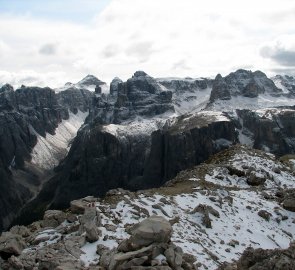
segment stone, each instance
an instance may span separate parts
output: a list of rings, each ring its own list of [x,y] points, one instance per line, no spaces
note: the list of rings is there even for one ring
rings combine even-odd
[[[14,270],[20,270],[24,269],[24,265],[23,264],[19,259],[19,258],[14,256],[13,254],[8,260],[8,262],[11,266],[13,269]]]
[[[248,248],[244,251],[241,257],[237,263],[237,270],[267,270],[271,269],[276,270],[282,270],[280,269],[290,270],[295,269],[295,244],[294,242],[290,244],[289,249],[279,250],[280,249],[268,250]]]
[[[91,206],[91,204],[95,203],[95,201],[94,197],[90,197],[92,196],[88,197],[78,200],[71,201],[70,205],[70,209],[73,214],[79,214],[77,215],[83,214],[86,208]]]
[[[55,228],[56,227],[66,220],[66,215],[63,211],[57,210],[47,210],[44,215],[42,223],[43,228],[44,227],[51,227]]]
[[[291,196],[284,199],[282,203],[283,208],[284,208],[289,211],[295,212],[295,191],[294,193],[294,197],[291,197]]]
[[[13,255],[17,256],[20,255],[23,249],[26,248],[26,244],[23,239],[20,235],[13,234],[9,232],[3,232],[0,238],[0,253],[2,258],[6,259]]]
[[[21,237],[25,238],[30,236],[31,234],[31,233],[27,227],[23,226],[20,226],[16,225],[18,226],[13,226],[10,230],[11,233],[14,234],[20,235]]]
[[[130,231],[131,236],[127,242],[128,249],[135,250],[141,247],[147,246],[153,243],[166,243],[169,241],[172,234],[172,227],[169,222],[164,218],[160,216],[152,216],[135,225]],[[121,251],[126,251],[126,247],[120,247]]]
[[[121,266],[121,269],[128,270],[126,269],[131,269],[137,266],[140,266],[148,260],[148,256],[145,256],[141,257],[132,259],[126,263]]]
[[[272,214],[265,210],[260,210],[258,213],[258,215],[267,221],[269,221],[272,216]]]
[[[94,223],[88,223],[84,225],[84,228],[86,232],[86,240],[91,243],[92,243],[98,240],[101,234],[101,231],[96,227]]]
[[[252,186],[258,186],[264,184],[266,180],[266,177],[259,174],[259,175],[253,171],[252,171],[247,179],[247,183]]]

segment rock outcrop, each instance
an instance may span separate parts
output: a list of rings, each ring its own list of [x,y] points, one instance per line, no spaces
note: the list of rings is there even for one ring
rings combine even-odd
[[[295,129],[293,124],[295,117],[295,111],[293,107],[287,108],[277,108],[251,111],[249,110],[237,110],[236,112],[238,117],[237,128],[241,130],[244,139],[245,135],[254,148],[268,151],[280,156],[287,154],[291,154],[295,152]]]
[[[285,269],[287,270],[291,270],[295,268],[295,242],[291,243],[289,248],[282,250],[277,249],[275,250],[269,250],[249,248],[245,250],[241,257],[237,263],[230,264],[226,264],[218,268],[218,270],[260,270],[266,270],[270,269],[277,270]]]
[[[255,98],[259,95],[265,93],[275,95],[282,94],[282,90],[277,87],[272,80],[268,78],[263,72],[259,71],[254,72],[241,69],[231,73],[223,78],[219,73],[216,77],[213,83],[213,87],[210,98],[210,102],[213,103],[218,100],[228,100],[232,97],[238,96],[242,96],[251,98]]]
[[[111,270],[128,269],[149,269],[149,267],[156,269],[164,269],[168,270],[173,269],[194,269],[194,266],[191,261],[186,261],[182,249],[171,243],[172,228],[169,222],[162,217],[158,216],[153,216],[135,225],[130,230],[131,237],[123,241],[113,255],[111,255],[110,261],[102,260],[101,266]],[[104,252],[101,257],[105,256]]]

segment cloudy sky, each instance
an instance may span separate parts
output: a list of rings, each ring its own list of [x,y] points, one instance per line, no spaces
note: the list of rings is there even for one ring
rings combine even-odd
[[[115,75],[127,80],[136,70],[143,70],[155,77],[173,76],[186,77],[214,76],[218,73],[225,75],[239,68],[255,70],[260,69],[270,76],[278,73],[295,75],[295,0],[250,0],[246,1],[228,0],[208,0],[204,1],[194,0],[52,0],[48,1],[32,0],[0,0],[0,84],[7,82],[17,86],[21,84],[58,87],[69,81],[74,82],[78,81],[87,74],[92,74],[109,83]]]

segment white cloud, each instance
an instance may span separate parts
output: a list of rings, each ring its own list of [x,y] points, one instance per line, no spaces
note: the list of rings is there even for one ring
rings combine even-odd
[[[11,82],[18,84],[29,73],[34,78],[27,84],[40,83],[54,87],[69,81],[77,81],[88,73],[92,73],[103,80],[109,81],[116,76],[126,79],[131,76],[134,71],[141,69],[154,76],[213,76],[219,73],[226,74],[236,68],[249,67],[262,70],[271,74],[274,69],[281,70],[286,66],[286,61],[276,61],[261,55],[261,48],[272,47],[275,42],[284,36],[289,36],[289,40],[284,40],[284,46],[291,44],[291,40],[295,40],[295,32],[293,28],[295,17],[291,11],[295,9],[295,2],[290,0],[272,1],[262,0],[258,1],[214,0],[199,1],[192,0],[114,0],[89,24],[78,24],[37,19],[29,17],[0,16],[0,83]]]

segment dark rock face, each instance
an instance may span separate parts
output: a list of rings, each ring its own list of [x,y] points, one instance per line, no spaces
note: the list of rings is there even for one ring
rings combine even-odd
[[[158,79],[159,82],[168,89],[172,91],[176,94],[177,94],[185,92],[193,92],[197,90],[204,90],[210,87],[212,87],[212,80],[208,79],[182,79],[184,80],[178,79],[174,79],[168,80]]]
[[[57,175],[48,182],[35,201],[34,200],[24,213],[34,211],[36,205],[49,205],[54,208],[61,208],[68,207],[70,201],[87,195],[102,196],[109,190],[119,187],[134,190],[159,186],[176,175],[180,170],[191,167],[204,161],[211,155],[222,149],[218,141],[220,139],[231,142],[223,147],[228,147],[237,140],[234,123],[227,121],[214,122],[214,119],[203,116],[195,116],[188,122],[180,118],[175,125],[168,126],[149,135],[143,130],[140,135],[127,134],[116,136],[104,130],[103,126],[87,126],[79,132],[67,157],[58,169]],[[182,127],[188,123],[186,130]]]
[[[1,158],[0,161],[0,210],[0,231],[7,228],[12,220],[15,216],[17,210],[21,208],[21,207],[27,200],[31,198],[32,195],[29,189],[22,185],[14,181],[13,176],[11,172],[5,165]]]
[[[69,110],[74,112],[78,110],[86,111],[89,106],[90,95],[88,91],[68,90],[63,93],[55,94],[55,92],[49,88],[29,87],[22,87],[14,91],[10,85],[4,85],[0,91],[0,183],[1,187],[0,192],[0,231],[6,228],[24,203],[30,199],[34,194],[30,189],[38,190],[37,188],[45,177],[42,172],[30,165],[31,156],[31,152],[37,141],[38,134],[44,137],[48,133],[53,135],[60,122],[69,118]]]
[[[252,81],[248,83],[244,89],[242,90],[242,94],[243,96],[253,98],[258,97],[259,93],[263,92],[262,91],[262,89],[256,84],[254,80],[252,80]]]
[[[57,96],[58,103],[64,108],[66,108],[70,111],[76,114],[78,110],[85,112],[90,108],[94,94],[87,90],[83,89],[71,88],[67,89],[67,90],[60,92],[56,94]],[[95,86],[100,89],[100,94],[101,92],[100,86]]]
[[[213,87],[210,99],[211,103],[217,100],[226,100],[231,99],[232,96],[237,96],[241,95],[247,97],[254,98],[261,94],[266,93],[274,95],[282,94],[282,90],[276,87],[273,81],[260,71],[256,71],[254,72],[240,69],[227,75],[226,77],[222,78],[220,74],[216,77],[213,83]]]
[[[218,74],[215,79],[213,83],[213,86],[210,98],[210,102],[213,102],[218,99],[221,100],[227,100],[231,99],[231,94],[228,86],[226,82],[223,77],[219,74]]]
[[[295,117],[295,110],[291,107],[288,109],[268,109],[263,111],[237,110],[237,113],[243,124],[243,128],[248,130],[252,134],[252,138],[254,142],[253,146],[257,149],[267,150],[265,151],[271,152],[279,156],[286,154],[290,154],[295,152],[295,129],[294,125]]]
[[[124,82],[120,79],[121,78],[115,77],[112,81],[110,85],[110,95],[112,96],[116,96],[118,95],[119,87],[120,84]]]
[[[166,112],[174,112],[174,108],[172,104],[172,91],[163,91],[155,79],[149,76],[142,71],[137,71],[132,78],[128,79],[127,82],[122,82],[120,79],[116,78],[112,81],[110,91],[110,96],[101,95],[94,100],[94,108],[90,113],[90,117],[95,120],[95,122],[103,124],[116,123],[116,124],[126,120],[131,120],[138,116],[151,117],[162,114]]]

